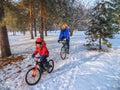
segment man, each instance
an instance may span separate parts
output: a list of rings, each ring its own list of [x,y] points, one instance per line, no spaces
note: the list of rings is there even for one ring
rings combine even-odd
[[[67,23],[66,25],[65,23],[61,25],[61,29],[59,37],[58,42],[63,41],[61,40],[66,39],[67,45],[67,52],[69,55],[69,45],[70,39],[69,28],[67,27]]]

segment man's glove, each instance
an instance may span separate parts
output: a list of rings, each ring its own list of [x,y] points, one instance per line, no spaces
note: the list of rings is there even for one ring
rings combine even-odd
[[[69,41],[70,40],[66,39],[66,42],[69,43]]]
[[[69,39],[67,39],[65,40],[69,42]]]
[[[60,41],[61,40],[58,40],[58,44]]]
[[[35,56],[35,54],[32,54],[32,58],[36,57]]]

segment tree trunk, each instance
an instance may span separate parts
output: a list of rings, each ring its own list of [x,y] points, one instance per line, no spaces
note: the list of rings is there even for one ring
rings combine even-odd
[[[73,36],[73,29],[70,29],[70,36]]]
[[[31,39],[34,39],[33,34],[32,26],[32,22],[30,22],[30,31]]]
[[[44,35],[43,31],[44,29],[43,18],[41,16],[41,27],[40,32],[40,36],[44,41]]]
[[[3,6],[4,0],[1,0],[0,3],[0,22],[1,22],[4,16],[4,7]]]
[[[9,43],[7,31],[6,26],[1,26],[0,29],[0,42],[1,50],[1,54],[2,58],[5,58],[11,55],[11,52]]]
[[[25,37],[26,32],[27,31],[23,30],[23,34]]]
[[[40,22],[41,20],[40,27],[40,36],[44,41],[44,25],[43,14],[44,16],[43,11],[43,6],[44,8],[43,3],[42,1],[40,4]]]
[[[13,30],[13,36],[17,35],[16,34],[16,30],[14,28]]]
[[[37,37],[36,26],[36,19],[34,17],[34,33],[35,37]]]
[[[45,30],[45,36],[47,36],[47,30]]]
[[[32,23],[33,19],[32,21],[33,18],[33,16],[32,12],[33,14],[32,7],[32,0],[30,0],[30,5],[29,9],[30,15],[30,31],[31,39],[34,39],[33,34],[33,30]]]
[[[46,25],[45,23],[44,26],[45,36],[47,36],[47,32]]]
[[[103,49],[102,48],[101,43],[101,38],[99,38],[99,50]]]
[[[4,13],[5,15],[4,10],[3,4],[4,6],[3,2],[4,4],[4,0],[2,0],[0,3],[0,44],[1,52],[1,56],[4,57],[2,58],[7,57],[11,55],[10,45],[9,44],[7,32],[6,26],[3,25],[2,22],[3,17],[4,19]]]

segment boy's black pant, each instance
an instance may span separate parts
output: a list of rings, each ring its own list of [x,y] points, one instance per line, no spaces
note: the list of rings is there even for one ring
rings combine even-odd
[[[41,61],[40,66],[45,69],[43,65],[47,66],[48,65],[47,61],[47,57],[44,57]]]

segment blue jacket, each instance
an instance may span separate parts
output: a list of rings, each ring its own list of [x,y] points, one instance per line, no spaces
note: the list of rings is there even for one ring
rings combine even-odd
[[[67,28],[64,30],[62,30],[60,31],[59,40],[62,40],[63,37],[67,39],[67,40],[71,40],[70,39],[69,29]]]

